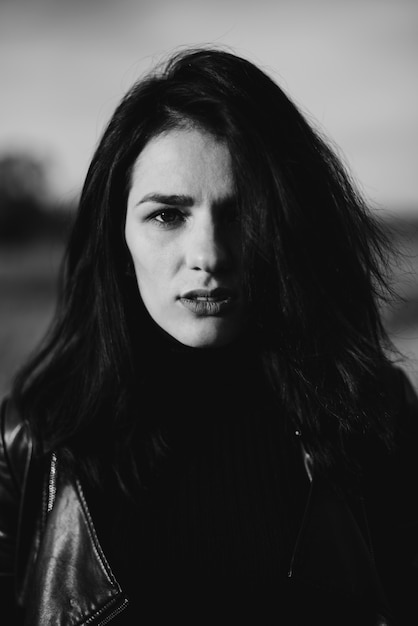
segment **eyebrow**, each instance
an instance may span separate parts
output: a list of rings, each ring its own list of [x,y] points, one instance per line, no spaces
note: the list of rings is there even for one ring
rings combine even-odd
[[[152,192],[147,194],[136,203],[136,206],[149,202],[153,202],[164,205],[184,208],[193,206],[194,202],[194,198],[192,196],[181,194],[163,194],[156,192]],[[215,202],[215,206],[225,208],[231,208],[235,206],[236,201],[235,196],[232,195]]]
[[[168,195],[157,193],[150,193],[145,195],[142,199],[137,202],[137,206],[144,203],[149,202],[153,202],[172,206],[187,207],[193,205],[193,200],[192,196],[175,194]]]

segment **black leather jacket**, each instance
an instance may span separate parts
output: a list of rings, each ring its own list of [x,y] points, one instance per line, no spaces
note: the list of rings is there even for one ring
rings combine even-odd
[[[80,481],[63,479],[54,455],[48,461],[35,459],[29,425],[22,421],[11,401],[4,401],[1,413],[0,462],[0,583],[5,589],[8,581],[13,581],[16,606],[21,608],[13,621],[3,623],[35,626],[109,624],[129,604],[123,590],[116,579],[99,543]],[[311,481],[310,491],[289,570],[289,576],[315,589],[336,592],[358,598],[367,593],[373,594],[373,614],[363,623],[373,625],[418,623],[418,611],[414,612],[411,595],[418,592],[418,519],[415,509],[417,474],[413,456],[418,428],[418,402],[412,387],[402,372],[394,369],[389,380],[400,403],[397,412],[401,449],[391,457],[373,458],[370,480],[365,482],[362,492],[346,493],[315,473],[306,454],[303,459]],[[381,582],[390,586],[395,579],[397,591],[387,596]],[[389,607],[390,601],[401,606],[399,619]],[[378,555],[383,546],[384,557]]]

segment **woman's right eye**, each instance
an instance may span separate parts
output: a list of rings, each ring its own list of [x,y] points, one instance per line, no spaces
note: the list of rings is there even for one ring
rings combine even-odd
[[[182,212],[177,209],[165,209],[154,213],[151,217],[151,220],[157,222],[159,226],[166,227],[175,226],[179,224],[184,221],[185,217]]]

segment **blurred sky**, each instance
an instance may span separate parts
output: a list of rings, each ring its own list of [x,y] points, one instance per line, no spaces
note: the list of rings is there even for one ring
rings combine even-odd
[[[14,147],[36,150],[50,160],[56,192],[64,199],[76,197],[100,133],[120,98],[136,78],[166,56],[173,48],[206,43],[227,46],[263,67],[325,132],[338,147],[364,193],[376,208],[418,212],[418,1],[412,0],[114,0],[0,0],[0,153]]]

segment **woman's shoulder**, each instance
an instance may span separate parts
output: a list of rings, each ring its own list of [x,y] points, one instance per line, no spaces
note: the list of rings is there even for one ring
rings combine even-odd
[[[31,431],[30,425],[26,419],[24,419],[15,401],[11,396],[7,396],[2,401],[0,409],[0,450],[1,464],[5,466],[13,481],[18,489],[22,486],[29,462],[33,452],[34,443]]]
[[[386,406],[387,412],[393,422],[393,428],[395,437],[410,435],[414,432],[418,434],[418,384],[414,386],[411,375],[402,367],[394,364],[386,367],[382,372],[380,386],[386,400]]]
[[[384,412],[383,419],[389,420],[390,431],[390,438],[384,441],[379,438],[372,437],[366,437],[361,452],[362,463],[365,476],[370,487],[369,492],[377,494],[380,484],[382,500],[390,501],[390,496],[399,501],[401,491],[404,499],[409,500],[414,492],[418,489],[418,466],[416,462],[416,447],[418,439],[418,394],[410,376],[404,368],[393,364],[382,372],[379,386],[384,401],[381,405]]]
[[[367,391],[369,405],[374,405],[374,421],[371,426],[352,433],[347,437],[347,448],[349,459],[362,486],[369,486],[370,493],[375,492],[377,484],[394,484],[400,480],[405,482],[414,481],[418,485],[418,466],[415,461],[416,455],[415,449],[418,438],[418,394],[412,380],[406,369],[396,364],[390,363],[379,369],[377,377]]]

